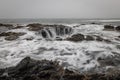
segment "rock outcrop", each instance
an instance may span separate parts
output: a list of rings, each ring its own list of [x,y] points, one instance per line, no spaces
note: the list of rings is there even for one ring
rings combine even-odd
[[[2,32],[4,33],[0,33],[0,37],[4,36],[5,38],[5,40],[10,40],[8,41],[17,40],[15,39],[19,38],[19,36],[21,36],[27,33],[17,32],[19,33],[15,32]]]
[[[12,67],[4,69],[0,69],[0,80],[119,80],[120,78],[120,73],[118,69],[118,71],[116,70],[112,70],[108,73],[91,73],[81,74],[77,72],[74,72],[67,69],[65,69],[61,66],[57,63],[59,62],[54,61],[53,63],[53,61],[43,60],[40,61],[31,59],[30,57],[27,57],[25,58],[18,64],[14,67]]]
[[[104,25],[104,30],[114,30],[114,26],[110,25]]]
[[[66,38],[66,40],[71,41],[78,42],[79,41],[83,41],[85,38],[83,34],[75,34],[70,37]]]
[[[120,31],[120,26],[118,26],[114,29],[116,29],[116,31]]]

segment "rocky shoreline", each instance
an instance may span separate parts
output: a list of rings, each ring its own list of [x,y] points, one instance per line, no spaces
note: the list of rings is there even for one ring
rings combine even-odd
[[[50,43],[45,45],[51,45],[52,41],[57,41],[60,43],[59,41],[68,41],[68,44],[73,43],[72,47],[74,47],[79,43],[86,42],[83,44],[90,43],[91,43],[91,41],[97,42],[100,44],[105,43],[103,44],[108,44],[108,46],[101,46],[97,45],[98,49],[91,51],[86,46],[83,46],[80,50],[85,49],[82,51],[86,54],[80,54],[78,50],[78,53],[81,55],[77,56],[76,49],[80,49],[79,48],[79,46],[75,49],[70,47],[69,49],[69,44],[66,49],[59,48],[62,50],[58,50],[61,53],[57,53],[57,50],[57,48],[52,48],[54,47],[49,48],[48,49],[41,44],[39,47],[35,48],[35,49],[39,50],[30,55],[37,54],[41,54],[46,51],[55,51],[55,56],[57,56],[60,60],[59,56],[65,57],[64,61],[65,59],[66,61],[66,56],[76,56],[79,57],[77,59],[74,57],[75,61],[79,60],[80,61],[80,56],[85,56],[87,56],[88,60],[84,61],[81,65],[94,64],[96,65],[90,69],[90,70],[83,72],[84,71],[78,71],[70,69],[67,69],[65,65],[64,67],[64,62],[62,65],[57,61],[60,61],[56,59],[51,61],[49,60],[44,59],[40,60],[35,60],[29,57],[23,56],[26,57],[20,61],[16,66],[10,67],[4,69],[0,69],[0,80],[119,80],[120,78],[120,69],[119,65],[120,61],[120,53],[119,55],[120,46],[118,42],[120,41],[120,35],[115,35],[114,37],[104,36],[104,31],[108,31],[107,32],[111,31],[119,33],[120,31],[120,26],[106,25],[102,25],[103,27],[104,28],[100,31],[102,32],[103,30],[103,34],[98,31],[99,32],[98,34],[96,30],[97,35],[91,32],[90,34],[81,33],[84,28],[82,29],[78,29],[79,33],[75,33],[74,29],[78,30],[76,29],[82,26],[80,25],[72,26],[72,27],[65,25],[60,25],[56,24],[50,25],[46,24],[32,23],[34,24],[22,25],[2,24],[0,24],[0,35],[1,41],[5,41],[10,43],[18,40],[18,43],[23,43],[23,41],[34,43],[38,41],[39,42],[34,45],[35,47],[36,45],[41,43],[41,39],[45,40],[46,42],[42,44],[44,44],[48,41],[51,41]],[[11,57],[15,58],[19,56],[20,55],[23,57],[21,54],[25,54],[25,51],[22,51],[21,45],[20,47],[21,49],[21,52],[16,55],[18,56],[13,56],[17,54],[13,51],[14,52],[10,54]],[[1,58],[5,57],[5,61],[6,60],[6,56],[8,56],[9,51],[4,52],[3,48],[4,53],[1,51],[0,58]],[[118,52],[113,50],[112,49],[111,44],[113,43],[118,43],[114,45],[116,46],[114,47],[118,49]],[[23,45],[22,47],[26,46],[29,48],[30,45]],[[78,70],[80,70],[85,67],[78,66],[81,68]],[[57,45],[60,46],[65,46],[63,42],[62,45]],[[77,63],[74,65],[79,65],[79,62],[75,62]],[[99,64],[95,64],[94,60],[97,60],[95,61]],[[66,50],[70,50],[67,52],[63,52]],[[35,39],[36,35],[39,38]],[[69,64],[67,66],[72,65],[65,62],[65,63]],[[86,27],[84,23],[83,27]],[[28,48],[28,51],[32,52]],[[105,54],[104,51],[108,51]],[[31,34],[29,37],[27,35]],[[23,32],[22,30],[26,29]],[[26,31],[29,31],[28,34]],[[97,24],[93,24],[91,25],[95,25]],[[21,44],[17,44],[17,46]],[[1,46],[2,50],[3,46]],[[33,46],[32,46],[31,50],[32,50]],[[95,47],[93,46],[93,48],[97,48]],[[7,48],[10,49],[11,51],[11,48]],[[88,31],[90,31],[89,28]],[[108,69],[105,68],[108,67]],[[73,49],[73,54],[72,52]],[[110,57],[109,55],[110,52]],[[93,58],[93,63],[92,61]]]
[[[29,57],[25,57],[21,62],[14,67],[10,67],[5,69],[0,69],[0,80],[119,80],[120,78],[120,72],[119,70],[111,71],[108,73],[94,73],[82,74],[68,70],[69,69],[64,69],[63,67],[59,65],[59,63],[55,61],[41,60],[42,61],[32,59]]]

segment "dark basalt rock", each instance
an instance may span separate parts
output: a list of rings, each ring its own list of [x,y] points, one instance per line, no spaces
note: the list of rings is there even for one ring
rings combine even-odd
[[[62,73],[63,70],[61,66],[59,66],[57,62],[55,62],[44,60],[40,61],[34,60],[29,57],[27,57],[23,59],[17,66],[8,68],[4,71],[2,71],[0,70],[1,72],[0,73],[3,73],[1,76],[0,74],[0,80],[59,80],[61,75],[62,75],[63,71]],[[6,76],[7,75],[3,75],[5,73],[9,74]]]
[[[112,41],[108,39],[104,39],[104,40],[106,43],[110,43]]]
[[[34,37],[27,37],[29,38],[26,38],[24,39],[29,41],[34,39]]]
[[[66,40],[71,41],[75,41],[75,42],[84,40],[85,39],[83,34],[76,34],[72,35],[72,36],[67,38]]]
[[[4,24],[0,23],[0,27],[4,27],[2,26],[9,28],[7,29],[11,29],[15,27],[11,24]]]
[[[43,25],[38,23],[32,23],[34,24],[29,24],[27,25],[28,29],[28,30],[33,31],[38,31],[42,29],[43,29]]]
[[[58,41],[62,41],[63,39],[59,37],[56,37],[57,42]]]
[[[14,35],[10,35],[10,36],[5,37],[5,40],[12,41],[13,40],[15,40],[20,37]]]
[[[12,35],[17,36],[21,36],[25,34],[26,33],[18,32],[19,33],[15,32],[4,32],[0,34],[0,36],[11,36]]]
[[[64,68],[59,65],[58,66],[58,62],[45,60],[37,61],[39,60],[34,60],[29,57],[24,58],[19,64],[18,63],[15,67],[11,67],[4,69],[0,69],[0,80],[119,80],[120,78],[120,71],[118,70],[110,70],[109,73],[95,73],[91,74],[93,73],[79,74],[81,73],[71,71],[67,69],[62,69]]]
[[[104,25],[104,30],[114,30],[114,26],[110,25]]]
[[[15,32],[2,32],[4,33],[0,33],[0,36],[4,36],[5,38],[5,40],[10,40],[8,41],[17,40],[15,39],[19,38],[19,36],[21,36],[25,34],[27,33],[25,33],[17,32],[19,33]]]
[[[115,29],[115,30],[120,31],[120,26],[117,26]]]
[[[85,39],[85,40],[90,41],[96,40],[94,38],[94,37],[87,35]]]
[[[12,29],[17,29],[25,27],[26,26],[17,26]]]

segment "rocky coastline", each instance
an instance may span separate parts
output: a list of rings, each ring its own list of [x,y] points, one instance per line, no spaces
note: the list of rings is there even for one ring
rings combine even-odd
[[[112,54],[114,54],[114,56],[100,57],[95,58],[95,57],[96,53],[100,53],[100,51],[93,51],[95,54],[91,55],[87,50],[85,55],[89,55],[99,63],[99,66],[96,67],[96,66],[92,68],[93,72],[91,71],[82,72],[68,69],[63,66],[59,64],[59,61],[51,60],[45,60],[47,59],[41,60],[35,60],[30,57],[25,57],[15,66],[0,69],[0,80],[120,80],[120,70],[119,66],[120,60],[120,55],[118,52],[114,52],[112,51]],[[6,24],[2,24],[1,22],[0,27],[0,38],[3,38],[3,40],[10,42],[22,39],[22,40],[31,41],[35,39],[35,37],[33,36],[23,38],[25,37],[22,37],[28,34],[28,33],[24,31],[25,32],[20,32],[19,29],[25,29],[29,31],[34,33],[38,36],[39,35],[43,37],[41,38],[44,39],[47,41],[68,41],[74,43],[80,43],[84,41],[89,42],[93,41],[106,43],[107,44],[116,43],[113,41],[120,41],[120,35],[115,36],[112,40],[110,36],[110,38],[102,37],[105,36],[101,34],[97,35],[80,33],[76,33],[74,32],[74,28],[76,28],[76,29],[82,25],[71,27],[66,25],[55,24],[51,25],[45,24],[36,23],[25,25],[20,25]],[[102,31],[106,31],[120,32],[120,26],[108,25],[102,25],[103,27]],[[113,66],[113,68],[109,68],[108,70],[104,70],[100,72],[93,71],[96,69],[105,69],[103,68],[107,66]],[[120,45],[118,44],[117,43],[116,47],[119,51],[120,49]],[[89,60],[82,64],[89,64],[91,59]],[[40,48],[38,49],[42,49],[41,52],[47,50],[44,48]],[[70,55],[67,53],[63,54],[59,54],[64,56],[65,54]],[[56,50],[54,49],[50,49],[47,51],[52,50]],[[94,23],[92,23],[92,25],[97,25]],[[15,31],[13,30],[17,30],[18,28],[18,31],[13,32]],[[110,50],[112,49],[109,49],[107,46],[108,50]],[[37,40],[41,40],[42,39],[37,39]],[[54,33],[52,32],[53,30],[54,32]],[[74,55],[76,54],[75,52]]]

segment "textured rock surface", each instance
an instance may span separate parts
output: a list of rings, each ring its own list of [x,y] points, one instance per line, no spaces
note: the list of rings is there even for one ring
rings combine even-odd
[[[114,30],[114,26],[110,25],[104,25],[104,29],[107,30]]]
[[[76,34],[72,35],[72,36],[67,38],[66,40],[71,41],[75,41],[75,42],[84,40],[85,39],[83,34]]]
[[[90,73],[86,74],[82,74],[68,70],[69,69],[62,69],[64,68],[59,65],[58,66],[58,62],[54,62],[45,60],[40,61],[31,59],[30,57],[27,57],[23,59],[19,64],[14,67],[12,67],[4,69],[0,69],[0,80],[119,80],[120,78],[120,72],[116,70],[114,70],[110,72],[105,74],[106,73],[98,73],[94,74]]]

